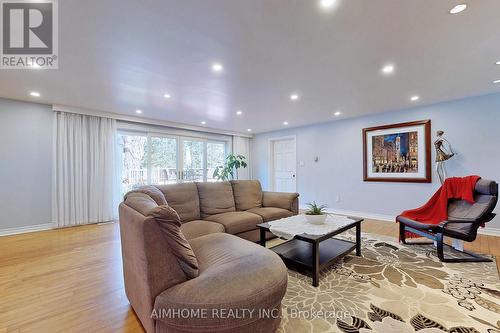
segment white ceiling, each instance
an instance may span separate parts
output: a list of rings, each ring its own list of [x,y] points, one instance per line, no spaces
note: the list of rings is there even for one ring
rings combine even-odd
[[[283,121],[288,121],[291,127],[392,110],[500,91],[500,85],[491,82],[500,78],[500,66],[494,64],[500,60],[500,0],[469,1],[469,8],[461,14],[451,15],[447,12],[460,1],[444,0],[340,0],[337,9],[327,12],[321,10],[315,0],[113,0],[99,1],[59,0],[59,70],[0,70],[0,97],[72,106],[134,115],[137,108],[144,110],[143,117],[199,125],[203,119],[207,127],[242,132],[249,128],[255,133],[283,128]],[[389,61],[396,65],[396,72],[390,76],[380,75],[380,68]],[[212,73],[211,63],[219,60],[224,66],[224,73]],[[288,98],[293,91],[301,96],[297,103]],[[29,91],[39,91],[42,96],[37,99],[29,96]],[[421,99],[416,103],[409,100],[412,95],[420,95]],[[336,110],[342,110],[342,117],[332,117]],[[165,91],[173,95],[170,100],[163,98]],[[243,111],[242,117],[235,114],[238,108]]]

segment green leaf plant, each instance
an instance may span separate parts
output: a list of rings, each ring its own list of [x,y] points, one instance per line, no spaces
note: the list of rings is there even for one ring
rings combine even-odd
[[[307,203],[307,206],[310,208],[308,209],[310,210],[306,211],[306,215],[323,215],[327,214],[325,210],[327,206],[323,205],[318,206],[314,200],[312,203]]]
[[[225,165],[221,166],[217,166],[214,171],[213,178],[223,181],[238,179],[238,169],[247,167],[246,157],[242,155],[235,155],[231,154],[226,157]]]

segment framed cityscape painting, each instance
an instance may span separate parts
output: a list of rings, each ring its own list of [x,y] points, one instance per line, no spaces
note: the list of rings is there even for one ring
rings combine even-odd
[[[431,120],[418,121],[374,127],[363,129],[363,141],[364,181],[391,182],[408,182],[429,183],[432,181],[431,177],[431,152],[430,148],[431,132]]]

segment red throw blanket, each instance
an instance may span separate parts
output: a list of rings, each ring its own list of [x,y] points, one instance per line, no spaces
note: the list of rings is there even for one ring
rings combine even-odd
[[[454,177],[446,179],[444,183],[429,200],[426,204],[419,208],[405,211],[399,215],[426,224],[438,224],[448,219],[448,215],[447,208],[449,199],[460,199],[465,200],[471,203],[474,203],[474,192],[476,183],[481,177],[474,175],[473,176],[461,177]],[[420,237],[420,236],[410,232],[406,232],[406,237],[411,238]]]

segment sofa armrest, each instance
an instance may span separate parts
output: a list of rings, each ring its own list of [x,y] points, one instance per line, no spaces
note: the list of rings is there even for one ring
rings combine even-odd
[[[126,295],[147,332],[154,332],[155,323],[151,317],[151,313],[156,296],[171,286],[184,282],[186,279],[176,259],[167,253],[168,246],[156,221],[153,217],[146,217],[136,209],[145,210],[149,206],[156,206],[155,202],[145,194],[139,194],[127,198],[127,203],[121,203],[119,209],[119,216],[123,269]]]
[[[299,204],[298,198],[300,194],[296,193],[273,192],[263,191],[263,198],[262,203],[263,207],[273,207],[285,209],[291,211],[296,215],[298,214]]]

